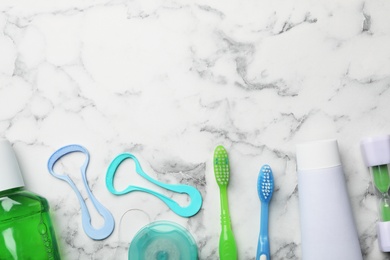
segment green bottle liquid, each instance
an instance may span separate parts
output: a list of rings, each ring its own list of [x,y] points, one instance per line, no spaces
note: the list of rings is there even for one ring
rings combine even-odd
[[[60,259],[58,247],[49,212],[49,206],[46,199],[24,189],[24,184],[17,161],[11,146],[8,141],[0,141],[0,260],[47,260],[45,259],[55,260]]]

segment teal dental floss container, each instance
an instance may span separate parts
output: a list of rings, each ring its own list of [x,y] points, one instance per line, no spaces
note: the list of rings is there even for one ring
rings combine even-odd
[[[193,237],[185,228],[173,222],[167,221],[157,221],[143,227],[135,236],[131,242],[128,253],[128,259],[131,260],[198,260],[198,251],[196,243]]]

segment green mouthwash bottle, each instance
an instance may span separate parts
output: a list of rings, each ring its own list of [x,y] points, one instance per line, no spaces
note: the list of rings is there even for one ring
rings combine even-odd
[[[49,213],[49,206],[46,199],[24,189],[24,183],[16,157],[9,142],[4,140],[0,140],[0,260],[47,260],[45,259],[55,260],[60,259],[58,247]]]

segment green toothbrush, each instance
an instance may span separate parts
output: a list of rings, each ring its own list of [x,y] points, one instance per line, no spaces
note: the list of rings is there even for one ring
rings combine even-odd
[[[390,179],[387,165],[380,165],[378,166],[372,166],[372,170],[374,183],[376,188],[381,192],[382,196],[381,203],[380,201],[380,206],[382,221],[390,221],[390,210],[388,190],[390,186]]]
[[[221,214],[221,233],[219,243],[219,252],[220,260],[237,260],[237,249],[235,240],[231,225],[231,223],[228,205],[227,187],[228,187],[230,171],[228,155],[226,150],[222,145],[215,147],[214,156],[214,172],[216,180],[220,190]]]

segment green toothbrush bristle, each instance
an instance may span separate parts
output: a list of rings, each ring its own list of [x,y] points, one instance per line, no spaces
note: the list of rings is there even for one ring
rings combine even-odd
[[[226,149],[222,146],[218,146],[215,148],[214,155],[214,171],[216,180],[218,185],[221,186],[227,186],[229,182],[229,175],[230,171],[228,155]]]

